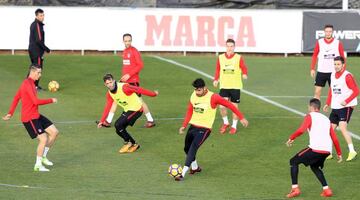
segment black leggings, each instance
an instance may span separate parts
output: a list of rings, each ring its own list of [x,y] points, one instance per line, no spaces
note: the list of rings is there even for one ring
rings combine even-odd
[[[185,139],[185,143],[184,150],[187,156],[186,158],[185,165],[186,166],[190,167],[191,163],[196,159],[196,154],[199,148],[202,144],[207,138],[210,134],[211,130],[210,129],[194,127],[195,126],[190,126]]]

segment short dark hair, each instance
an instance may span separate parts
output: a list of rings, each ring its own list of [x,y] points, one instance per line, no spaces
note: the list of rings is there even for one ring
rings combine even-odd
[[[204,88],[205,86],[205,81],[201,78],[197,78],[197,79],[193,81],[192,86],[197,89],[200,88]]]
[[[235,44],[235,41],[232,39],[230,38],[226,40],[226,43],[231,43]]]
[[[343,65],[345,62],[345,61],[343,57],[342,56],[338,56],[334,58],[334,61],[341,61]]]
[[[29,70],[34,70],[41,69],[41,66],[37,64],[33,63],[35,64],[31,64],[29,67]]]
[[[127,36],[131,37],[132,40],[132,36],[130,33],[126,33],[124,34],[123,35],[123,41],[126,36]]]
[[[323,27],[325,28],[323,29],[330,28],[334,29],[333,25],[329,24],[327,24]]]
[[[310,98],[309,104],[310,106],[315,108],[316,109],[320,110],[321,106],[321,104],[320,100],[316,98],[312,98],[311,100]]]
[[[39,9],[36,9],[35,13],[36,17],[39,13],[44,13],[44,11],[42,9],[38,8]]]
[[[106,82],[106,80],[113,80],[114,79],[112,74],[108,73],[103,76],[103,81]]]

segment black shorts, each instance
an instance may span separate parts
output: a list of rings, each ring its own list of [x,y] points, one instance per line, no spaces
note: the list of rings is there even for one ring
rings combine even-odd
[[[229,98],[230,101],[234,103],[240,103],[240,89],[220,89],[220,93],[219,94],[220,96],[225,98]]]
[[[330,153],[319,153],[315,152],[310,148],[309,147],[304,149],[299,152],[292,158],[291,159],[290,163],[292,162],[295,164],[303,164],[306,166],[313,166],[323,168],[324,164],[325,161],[328,155],[330,155]]]
[[[133,86],[140,87],[140,86],[139,82],[134,82],[136,83],[128,83],[128,84]],[[138,97],[141,97],[141,94],[140,93],[136,93]]]
[[[37,136],[44,133],[46,128],[47,128],[53,124],[49,119],[42,115],[39,115],[41,116],[37,119],[33,119],[27,122],[23,122],[24,125],[29,135],[32,139],[36,138]]]
[[[315,86],[324,87],[325,87],[326,82],[328,82],[329,87],[330,86],[331,80],[331,73],[329,73],[317,72],[315,80]]]
[[[137,119],[142,115],[143,111],[142,109],[138,111],[131,111],[123,112],[119,118],[115,123],[116,124],[120,123],[121,124],[126,126],[131,125],[129,126],[133,126]]]
[[[336,109],[332,109],[332,111],[329,117],[330,120],[332,124],[336,124],[338,125],[340,121],[347,121],[345,122],[349,123],[353,110],[353,108],[351,107],[344,107],[346,108]]]

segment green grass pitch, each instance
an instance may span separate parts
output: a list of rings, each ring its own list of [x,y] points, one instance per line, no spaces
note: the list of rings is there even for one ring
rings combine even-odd
[[[289,159],[297,152],[308,144],[308,137],[306,133],[295,141],[294,146],[290,149],[285,146],[286,139],[301,123],[303,117],[242,93],[240,108],[250,123],[247,129],[240,127],[237,135],[219,135],[218,130],[222,122],[218,113],[211,135],[198,152],[197,161],[204,171],[194,176],[187,176],[184,182],[176,182],[167,175],[167,168],[172,162],[183,165],[185,157],[183,152],[184,136],[178,134],[189,98],[193,90],[191,83],[194,79],[202,76],[193,72],[165,62],[148,55],[143,57],[145,66],[141,74],[141,87],[159,90],[160,94],[157,98],[144,97],[157,121],[157,127],[150,129],[143,128],[145,117],[141,117],[134,126],[128,129],[141,145],[141,150],[132,154],[120,155],[117,151],[123,142],[113,129],[97,129],[94,121],[100,118],[104,106],[106,89],[103,85],[102,76],[107,72],[113,73],[117,79],[120,78],[121,60],[118,56],[79,56],[51,55],[46,57],[41,85],[46,86],[49,81],[54,80],[60,82],[60,91],[54,94],[46,91],[38,93],[41,98],[58,97],[58,103],[42,106],[39,111],[54,121],[60,132],[60,136],[48,156],[55,164],[50,173],[37,173],[32,171],[35,160],[35,149],[38,142],[30,140],[20,121],[19,106],[12,120],[8,122],[0,121],[0,199],[242,199],[284,199],[286,193],[290,190]],[[309,73],[310,57],[257,57],[247,56],[245,60],[249,70],[249,78],[245,83],[245,89],[302,112],[306,112],[308,97],[313,95],[313,82]],[[327,161],[324,170],[328,182],[334,193],[333,199],[359,199],[360,177],[360,162],[358,158],[353,162],[337,164],[335,160]],[[0,115],[6,114],[16,91],[26,74],[29,58],[25,56],[2,56],[0,58]],[[309,168],[301,166],[299,180],[303,194],[297,199],[320,199],[321,186]],[[216,56],[164,56],[184,64],[192,66],[210,75],[214,74]],[[348,67],[360,84],[360,58],[348,58]],[[360,113],[356,108],[348,128],[353,132],[360,135]],[[348,152],[344,139],[338,131],[338,135],[345,159]],[[210,90],[217,92],[212,86],[212,80],[205,78]],[[360,142],[354,139],[354,145],[360,152]],[[119,108],[115,117],[121,112]],[[322,95],[326,96],[327,88]]]

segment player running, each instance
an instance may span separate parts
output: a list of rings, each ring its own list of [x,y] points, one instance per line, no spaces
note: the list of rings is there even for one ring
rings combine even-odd
[[[103,114],[100,121],[97,126],[99,128],[103,127],[106,117],[110,110],[114,105],[120,105],[124,110],[120,117],[116,120],[115,125],[116,132],[124,141],[124,145],[119,149],[119,153],[130,153],[135,151],[141,147],[134,139],[126,129],[129,125],[133,126],[137,119],[142,115],[143,111],[143,104],[137,94],[142,94],[148,96],[154,97],[158,95],[158,91],[151,91],[138,87],[130,85],[126,83],[116,82],[111,74],[107,74],[103,77],[104,85],[107,87],[108,91],[106,94],[107,101],[104,110]]]

